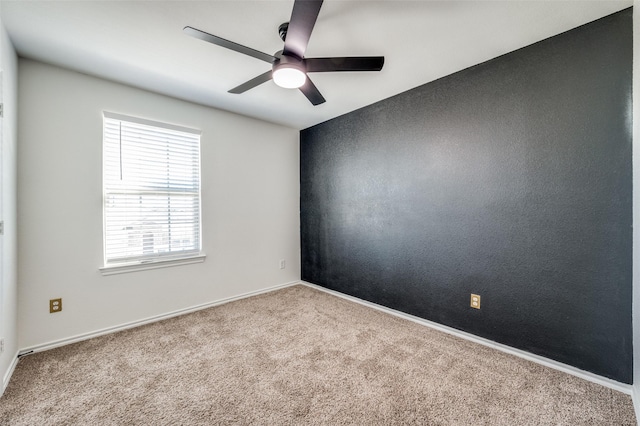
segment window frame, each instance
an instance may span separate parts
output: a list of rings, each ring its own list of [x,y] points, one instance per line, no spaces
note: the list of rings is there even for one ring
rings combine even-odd
[[[103,266],[99,268],[102,275],[108,275],[182,265],[205,262],[206,255],[202,250],[202,195],[201,140],[202,132],[197,129],[120,114],[107,111],[103,111],[102,132],[103,136],[102,179],[103,244]],[[197,196],[198,206],[198,224],[197,249],[173,252],[159,253],[149,256],[140,256],[128,258],[121,260],[108,260],[107,255],[107,199],[108,195],[106,158],[107,150],[106,132],[108,119],[157,128],[174,132],[186,133],[198,136],[198,177],[198,192]]]

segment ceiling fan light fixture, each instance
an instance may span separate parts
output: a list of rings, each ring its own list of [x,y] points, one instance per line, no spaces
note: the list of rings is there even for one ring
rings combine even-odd
[[[306,81],[306,75],[303,70],[293,64],[281,64],[274,67],[272,77],[275,83],[279,86],[285,88],[294,89],[302,87]]]

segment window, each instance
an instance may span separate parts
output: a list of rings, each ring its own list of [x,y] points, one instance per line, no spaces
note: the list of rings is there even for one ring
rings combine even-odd
[[[111,113],[104,112],[103,142],[104,242],[105,271],[115,266],[147,265],[167,261],[201,258],[200,183],[200,131]]]

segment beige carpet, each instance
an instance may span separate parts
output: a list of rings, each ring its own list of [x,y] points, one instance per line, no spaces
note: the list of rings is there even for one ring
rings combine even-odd
[[[254,425],[319,424],[534,425],[635,425],[635,419],[630,396],[577,378],[303,286],[296,286],[22,358],[0,403],[0,425],[188,425],[249,424]]]

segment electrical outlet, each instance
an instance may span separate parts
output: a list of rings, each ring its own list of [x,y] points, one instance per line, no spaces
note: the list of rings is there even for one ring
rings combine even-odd
[[[50,302],[50,313],[56,313],[61,311],[62,309],[62,299],[60,298],[56,299],[51,299]]]
[[[480,309],[481,303],[481,295],[471,294],[470,306],[473,308],[478,309]]]
[[[4,338],[0,338],[0,353],[3,353],[4,351]]]
[[[280,270],[281,269],[285,269],[286,265],[286,261],[283,259],[281,259],[279,263]]]

